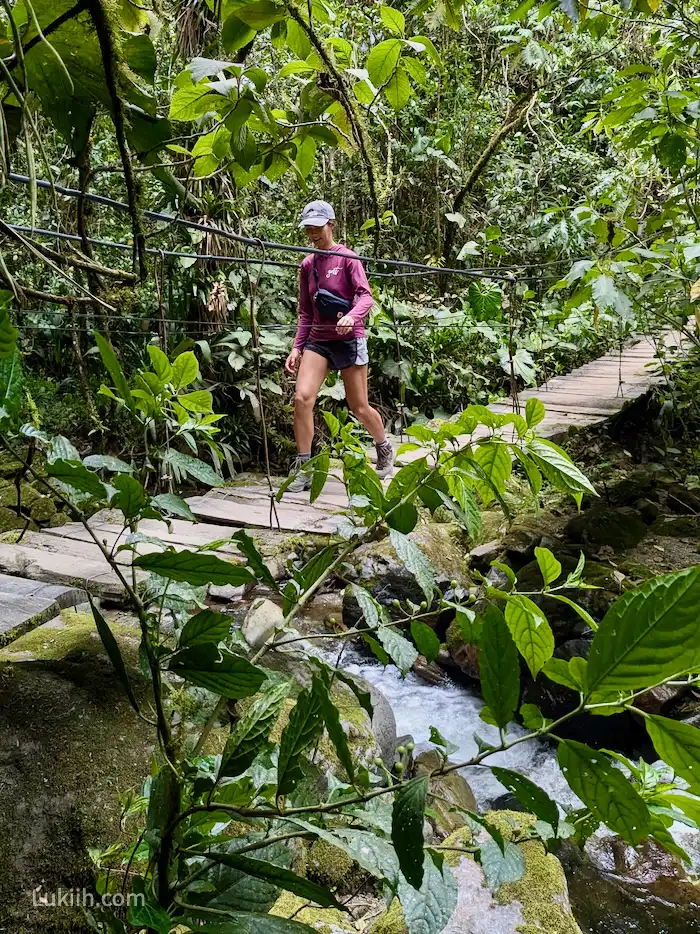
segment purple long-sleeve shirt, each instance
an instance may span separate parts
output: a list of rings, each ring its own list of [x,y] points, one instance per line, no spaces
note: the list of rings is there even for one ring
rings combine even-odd
[[[338,256],[312,254],[305,257],[300,266],[299,305],[299,319],[294,348],[302,350],[309,341],[325,341],[360,338],[365,336],[363,321],[373,305],[373,297],[362,262],[352,258],[358,255],[339,243],[332,248]],[[355,321],[352,333],[345,335],[339,334],[335,324],[322,321],[313,300],[317,287],[313,271],[314,255],[317,259],[319,280],[319,286],[351,301],[352,306],[348,313]]]

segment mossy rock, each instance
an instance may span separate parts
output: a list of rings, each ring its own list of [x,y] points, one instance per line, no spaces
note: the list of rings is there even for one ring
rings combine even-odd
[[[21,516],[18,516],[16,512],[11,509],[4,506],[0,506],[0,532],[6,532],[18,529],[22,529],[27,525],[27,520]]]
[[[53,517],[57,515],[58,511],[55,501],[50,496],[39,496],[33,503],[31,507],[30,513],[33,520],[38,523],[45,524],[49,523]]]
[[[350,916],[335,908],[322,908],[310,904],[307,900],[286,891],[280,896],[271,909],[269,913],[275,916],[294,920],[312,928],[321,934],[358,934],[359,929],[355,926]]]
[[[445,862],[457,881],[458,897],[457,908],[442,934],[560,934],[582,934],[570,910],[566,879],[562,868],[555,856],[547,853],[542,843],[531,840],[518,844],[525,860],[525,873],[518,882],[503,884],[495,894],[486,887],[483,870],[470,854],[446,851]],[[503,835],[506,840],[513,840],[516,834],[535,823],[535,816],[512,811],[488,813],[487,818]],[[408,934],[399,902],[395,901],[389,909],[370,929],[369,934]],[[448,837],[443,845],[454,847],[466,846],[475,843],[470,827],[464,827]]]
[[[140,789],[156,751],[156,732],[134,714],[113,666],[103,652],[99,639],[93,640],[94,622],[86,614],[64,612],[60,625],[47,625],[22,637],[0,654],[0,715],[3,725],[3,755],[0,760],[0,927],[19,934],[86,934],[86,922],[81,908],[59,907],[52,911],[32,907],[31,891],[41,883],[45,891],[76,888],[94,892],[94,869],[87,847],[104,848],[121,837],[119,795],[130,789]],[[111,626],[128,662],[137,658],[139,632],[129,626]],[[132,671],[132,684],[138,700],[147,708],[151,687]]]
[[[700,517],[694,516],[662,516],[655,521],[650,528],[651,533],[658,536],[678,538],[691,537],[696,537],[700,535]]]
[[[445,775],[437,775],[431,778],[429,784],[430,809],[438,818],[428,818],[435,831],[442,835],[449,834],[466,825],[466,820],[461,812],[466,811],[478,812],[477,804],[472,790],[464,777],[456,771]],[[436,750],[429,750],[422,753],[416,758],[414,770],[416,776],[429,775],[442,766],[442,758]]]
[[[306,858],[306,873],[309,878],[324,886],[346,892],[356,889],[366,875],[355,861],[343,850],[323,840],[318,839],[308,848]]]
[[[479,648],[477,639],[470,640],[466,637],[459,622],[456,617],[448,627],[445,639],[445,644],[452,659],[466,676],[475,680],[480,680]]]
[[[628,550],[636,546],[647,534],[647,526],[635,510],[627,507],[614,508],[603,503],[595,506],[572,519],[566,526],[566,533],[573,543],[598,547],[609,546],[616,552]]]

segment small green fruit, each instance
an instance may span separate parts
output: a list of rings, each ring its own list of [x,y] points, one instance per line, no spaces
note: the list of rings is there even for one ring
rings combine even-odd
[[[453,590],[458,588],[459,585],[458,580],[454,579],[450,581],[450,586]]]
[[[406,748],[402,745],[397,748],[397,753],[402,756],[406,753]]]
[[[468,603],[470,604],[474,604],[475,603],[477,598],[475,594],[470,594],[468,599]]]
[[[337,623],[337,621],[335,617],[329,617],[329,619],[328,621],[330,625],[336,625]]]
[[[403,772],[405,768],[404,764],[401,762],[396,762],[394,767],[396,772],[399,773]]]
[[[420,604],[420,609],[425,610],[427,610],[428,606],[427,602],[426,601],[422,601]]]
[[[406,747],[409,752],[413,752],[415,748],[415,743],[413,742],[409,742]]]
[[[383,767],[384,765],[383,759],[379,757],[375,757],[374,761],[374,765],[378,767]]]
[[[392,606],[395,608],[399,609],[401,606],[400,602],[397,598],[392,601]]]

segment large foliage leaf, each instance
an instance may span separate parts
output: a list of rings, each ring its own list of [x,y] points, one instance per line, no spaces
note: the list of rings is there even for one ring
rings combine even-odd
[[[220,923],[210,923],[200,926],[196,921],[196,928],[197,934],[309,934],[313,929],[306,925],[294,920],[290,920],[265,913],[231,911],[227,913],[228,920]]]
[[[299,759],[301,755],[322,733],[324,724],[323,713],[318,693],[306,688],[299,695],[280,740],[278,764],[278,796],[286,795],[292,792],[303,775]]]
[[[375,87],[380,88],[389,82],[397,66],[402,50],[403,42],[397,38],[391,38],[377,44],[370,53],[367,60],[367,69],[370,78]]]
[[[621,771],[613,767],[610,761],[604,754],[578,742],[570,740],[560,742],[558,750],[558,760],[563,773],[570,787],[586,805],[595,817],[621,836],[634,847],[642,842],[649,834],[651,822],[649,811],[643,800]]]
[[[260,696],[256,697],[252,705],[237,722],[228,739],[222,757],[218,777],[236,777],[246,771],[261,750],[270,731],[276,722],[291,688],[291,682],[278,682],[270,685]]]
[[[423,882],[419,889],[414,888],[401,874],[399,878],[397,892],[402,908],[408,934],[439,934],[446,926],[453,914],[457,905],[458,893],[457,884],[448,867],[444,864],[441,872],[436,866],[430,855],[426,854],[424,860]]]
[[[278,590],[278,584],[265,562],[254,540],[244,529],[232,535],[232,541],[235,542],[240,551],[244,554],[248,562],[248,566],[252,571],[257,579],[264,584],[274,590]]]
[[[550,625],[539,607],[526,596],[518,594],[509,597],[505,609],[505,618],[516,646],[528,665],[534,679],[546,662],[552,657],[554,650],[554,638]]]
[[[107,496],[106,488],[97,475],[86,468],[80,463],[59,458],[51,462],[47,462],[46,468],[48,475],[68,486],[99,500],[106,500]]]
[[[92,612],[96,627],[107,654],[125,690],[130,703],[138,714],[139,706],[134,694],[121,651],[117,642],[108,624],[91,597],[90,602]]]
[[[495,891],[506,883],[518,881],[524,875],[526,867],[523,854],[519,846],[511,841],[504,841],[502,847],[496,840],[489,840],[481,846],[479,857],[488,886]]]
[[[244,658],[223,650],[219,650],[216,645],[202,644],[190,647],[177,653],[171,660],[169,666],[171,671],[188,681],[225,697],[239,699],[253,695],[258,691],[266,679],[265,672],[253,665]]]
[[[330,680],[326,675],[326,671],[314,674],[312,682],[312,690],[315,694],[326,729],[336,751],[339,760],[351,782],[355,779],[355,768],[346,733],[342,725],[339,712],[332,699],[330,688]]]
[[[491,769],[494,775],[518,800],[528,811],[534,814],[541,820],[551,825],[556,833],[558,827],[559,819],[559,812],[555,801],[544,791],[528,778],[514,771],[500,767],[492,766]]]
[[[219,613],[208,609],[203,610],[189,618],[180,635],[179,642],[180,647],[204,644],[217,644],[225,639],[229,635],[233,621],[230,615]]]
[[[101,334],[95,330],[94,337],[102,360],[112,380],[114,386],[119,396],[131,410],[134,410],[135,405],[128,382],[120,365],[113,347],[111,343]]]
[[[421,776],[411,780],[395,792],[392,819],[392,841],[399,859],[399,865],[405,879],[414,889],[420,889],[424,875],[424,842],[423,835],[424,815],[428,785],[428,776]]]
[[[690,790],[696,793],[700,793],[700,729],[692,725],[663,717],[650,715],[645,718],[646,727],[658,754],[675,772],[689,784]]]
[[[429,559],[412,540],[402,533],[392,529],[390,533],[390,541],[397,555],[410,573],[412,573],[428,601],[432,601],[435,584],[435,571]]]
[[[413,620],[410,627],[411,635],[419,651],[426,659],[430,663],[436,659],[440,650],[440,640],[433,629],[425,623],[419,620]]]
[[[211,584],[219,586],[229,585],[236,586],[244,585],[254,579],[249,569],[208,554],[184,550],[179,552],[169,551],[138,556],[133,562],[135,566],[171,580],[186,582],[195,586]]]
[[[16,350],[6,355],[0,354],[0,412],[3,412],[15,421],[19,415],[23,399],[23,373],[20,353]]]
[[[491,604],[485,614],[479,642],[479,658],[482,693],[488,707],[498,727],[505,728],[512,718],[518,704],[520,689],[520,676],[518,652],[507,623],[500,609]]]
[[[507,446],[502,443],[493,441],[477,446],[472,457],[479,468],[476,474],[480,479],[475,482],[476,489],[484,504],[488,505],[493,501],[496,495],[502,494],[505,490],[506,484],[512,472],[512,461]]]
[[[176,477],[181,480],[188,477],[200,483],[213,487],[222,486],[222,477],[210,466],[197,458],[182,453],[173,449],[169,449],[163,459],[164,466],[170,466],[174,470]]]
[[[665,678],[697,669],[700,665],[700,565],[653,579],[622,596],[610,609],[602,621],[593,641],[588,661],[587,687],[590,694],[614,691],[629,691],[654,685]]]
[[[11,323],[9,312],[8,304],[7,302],[0,306],[0,358],[4,358],[15,354],[17,340],[19,332]]]

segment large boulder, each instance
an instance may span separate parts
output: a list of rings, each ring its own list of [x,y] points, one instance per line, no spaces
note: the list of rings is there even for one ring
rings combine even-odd
[[[518,844],[525,861],[525,873],[519,881],[502,885],[495,894],[486,885],[482,867],[469,855],[446,850],[445,861],[457,881],[458,899],[456,910],[441,934],[568,934],[582,934],[571,912],[566,879],[557,857],[547,853],[540,841],[530,840]],[[534,824],[535,816],[512,812],[492,812],[487,816],[510,841],[520,829]],[[408,934],[400,907],[396,901],[389,910],[370,930],[370,934]],[[446,839],[445,846],[460,847],[473,843],[472,832],[465,826]]]
[[[25,934],[82,934],[88,930],[79,907],[60,906],[50,910],[32,905],[32,890],[41,885],[39,895],[77,888],[94,892],[94,867],[88,853],[88,847],[104,848],[120,837],[120,794],[140,785],[150,771],[156,738],[154,729],[138,718],[130,706],[116,672],[104,652],[91,615],[64,610],[62,618],[25,635],[0,653],[0,717],[2,721],[2,744],[0,748],[0,929]],[[133,626],[112,623],[112,630],[129,665],[135,693],[146,707],[151,687],[140,679],[136,665],[141,632]]]
[[[270,600],[262,598],[253,602],[242,624],[242,633],[248,644],[255,649],[261,648],[284,624],[284,615],[282,609]]]
[[[478,812],[477,804],[473,793],[467,781],[455,771],[447,774],[431,777],[429,783],[429,792],[432,797],[430,807],[433,816],[428,819],[435,833],[440,836],[448,835],[465,826],[467,822],[462,812],[467,811]],[[443,765],[443,759],[436,750],[429,750],[420,754],[415,760],[414,771],[416,776],[431,775]]]

